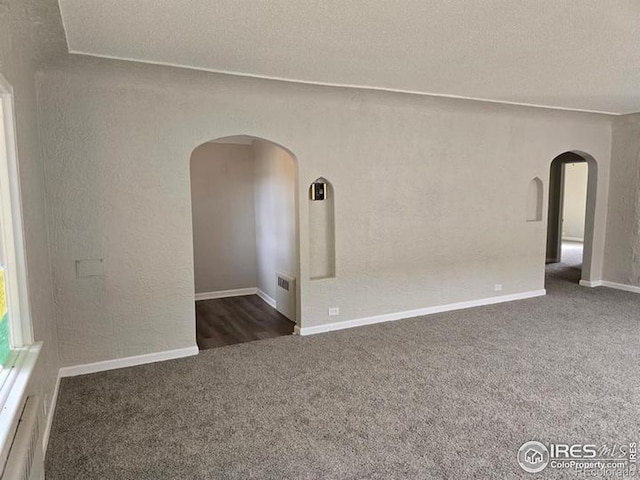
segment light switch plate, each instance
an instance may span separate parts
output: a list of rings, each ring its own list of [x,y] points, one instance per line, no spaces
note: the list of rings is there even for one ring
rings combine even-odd
[[[76,260],[76,274],[78,278],[85,277],[105,276],[105,264],[104,259],[84,259],[82,260]]]

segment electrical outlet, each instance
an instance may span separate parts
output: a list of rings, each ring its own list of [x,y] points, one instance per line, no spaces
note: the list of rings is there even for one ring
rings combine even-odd
[[[495,284],[495,291],[502,291],[503,289],[503,285],[501,284]]]
[[[328,311],[329,316],[338,316],[339,314],[339,307],[330,307]]]

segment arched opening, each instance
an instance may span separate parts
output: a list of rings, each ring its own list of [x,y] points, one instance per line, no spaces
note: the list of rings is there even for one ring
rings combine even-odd
[[[597,163],[589,154],[576,151],[569,151],[558,156],[551,162],[549,182],[549,198],[547,224],[546,257],[546,274],[547,286],[554,281],[577,283],[590,276],[592,262],[593,240],[597,182]]]
[[[196,316],[196,337],[199,348],[204,349],[291,334],[298,319],[299,277],[297,160],[290,151],[273,142],[252,136],[241,135],[209,141],[193,149],[190,160]]]

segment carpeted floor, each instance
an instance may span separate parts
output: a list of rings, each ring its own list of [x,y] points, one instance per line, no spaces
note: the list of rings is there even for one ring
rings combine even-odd
[[[305,337],[290,336],[205,351],[194,357],[63,380],[46,461],[48,479],[154,480],[167,479],[462,479],[561,478],[561,474],[548,469],[537,475],[524,473],[516,462],[516,452],[524,441],[596,443],[640,440],[640,295],[603,288],[591,289],[576,286],[576,255],[567,254],[564,263],[550,266],[545,297]]]

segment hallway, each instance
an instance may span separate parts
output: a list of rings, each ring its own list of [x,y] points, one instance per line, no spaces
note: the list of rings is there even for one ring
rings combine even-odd
[[[546,265],[545,277],[547,288],[556,281],[561,281],[579,284],[581,277],[583,257],[583,243],[571,241],[562,241],[562,251],[561,262],[557,263],[551,263]]]
[[[295,324],[288,319],[256,295],[249,295],[198,301],[196,303],[196,338],[199,349],[204,350],[217,347],[288,335],[292,334]]]

